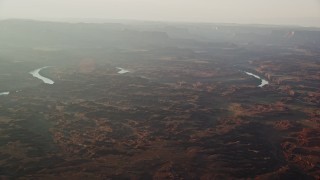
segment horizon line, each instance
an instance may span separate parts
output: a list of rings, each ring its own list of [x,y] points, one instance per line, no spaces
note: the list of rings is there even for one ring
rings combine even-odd
[[[157,20],[153,20],[131,19],[122,19],[102,18],[90,17],[86,18],[80,17],[74,17],[56,18],[52,17],[40,18],[29,18],[11,17],[7,17],[5,18],[0,18],[0,21],[11,20],[25,20],[43,22],[51,22],[72,23],[88,23],[97,24],[112,23],[112,21],[119,22],[123,21],[126,22],[131,22],[152,23],[164,23],[185,24],[213,24],[230,25],[234,25],[255,26],[264,26],[285,27],[290,27],[311,28],[320,28],[320,24],[319,26],[315,25],[309,26],[297,24],[293,24],[287,23],[289,24],[271,23],[258,23],[254,22],[250,23],[242,22],[224,22],[202,21],[197,21],[199,22],[191,21],[175,21]],[[103,22],[97,22],[98,21],[105,21]],[[95,20],[96,22],[92,22]],[[316,17],[313,18],[317,19]]]

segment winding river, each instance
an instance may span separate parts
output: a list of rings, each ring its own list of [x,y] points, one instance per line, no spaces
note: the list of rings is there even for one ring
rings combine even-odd
[[[129,72],[131,71],[118,67],[116,68],[121,71],[117,72],[120,74],[130,73]]]
[[[269,84],[270,83],[266,80],[255,74],[248,72],[244,71],[247,75],[252,76],[256,78],[261,80],[261,84],[259,85],[258,86],[258,87],[262,87]]]
[[[46,66],[32,71],[30,72],[29,72],[32,76],[41,80],[45,83],[48,84],[55,84],[53,83],[55,82],[50,79],[43,76],[39,74],[40,71],[44,69],[48,68],[51,66]]]
[[[10,92],[0,92],[0,96],[5,96],[10,94]]]

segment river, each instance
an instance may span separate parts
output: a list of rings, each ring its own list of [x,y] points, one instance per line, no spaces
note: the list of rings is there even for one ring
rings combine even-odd
[[[130,73],[129,72],[131,71],[118,67],[116,68],[121,71],[117,72],[120,74]]]
[[[0,96],[5,96],[10,94],[10,92],[0,92]]]
[[[39,74],[40,71],[44,69],[48,68],[51,66],[46,66],[32,71],[30,72],[29,72],[32,76],[41,80],[45,83],[48,84],[55,84],[53,83],[55,82],[50,79],[43,76]]]
[[[252,76],[256,78],[261,80],[261,84],[259,85],[258,86],[258,87],[262,87],[269,84],[270,83],[266,80],[255,74],[248,72],[245,71],[246,74],[250,76]]]

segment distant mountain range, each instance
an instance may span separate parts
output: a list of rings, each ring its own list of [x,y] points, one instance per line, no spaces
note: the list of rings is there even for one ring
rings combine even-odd
[[[154,21],[146,20],[124,19],[117,19],[95,18],[34,18],[34,20],[43,21],[61,22],[78,23],[147,23],[182,23],[197,23],[224,24],[228,24],[249,25],[265,25],[270,26],[274,25],[279,26],[279,25],[286,26],[295,26],[316,27],[320,27],[320,17],[304,17],[302,18],[271,18],[255,19],[251,21],[247,21],[231,20],[228,22],[223,23],[221,22],[190,22],[184,21],[180,22],[172,21],[164,22],[166,21]],[[3,17],[2,20],[6,20]]]
[[[136,47],[138,43],[141,48],[156,46],[159,47],[170,47],[174,46],[185,47],[207,46],[207,43],[225,43],[248,44],[272,44],[279,45],[283,44],[292,45],[302,45],[311,44],[315,47],[320,44],[320,28],[311,28],[295,26],[253,25],[221,24],[203,23],[204,24],[182,23],[178,23],[126,22],[116,21],[105,23],[77,23],[55,22],[50,22],[26,20],[4,20],[0,22],[0,47],[14,46],[19,47],[74,48],[127,48]]]

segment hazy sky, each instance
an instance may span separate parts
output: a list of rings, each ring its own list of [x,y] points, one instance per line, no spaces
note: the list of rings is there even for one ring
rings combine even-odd
[[[295,24],[320,26],[320,0],[0,0],[0,18],[92,18],[119,19],[153,20],[159,21],[179,21],[202,22],[224,22],[247,23],[254,23]]]

